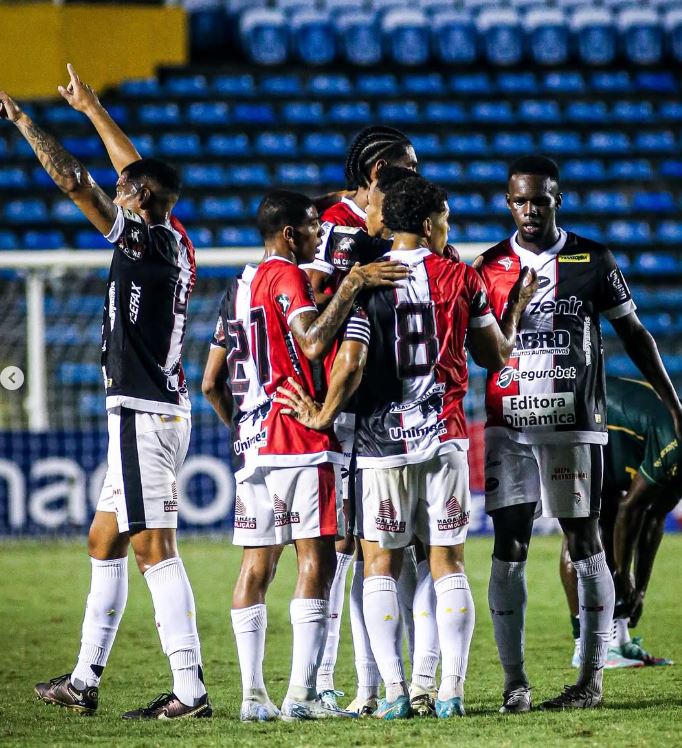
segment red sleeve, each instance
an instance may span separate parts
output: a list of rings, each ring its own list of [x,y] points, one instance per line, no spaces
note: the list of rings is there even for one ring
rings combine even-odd
[[[477,327],[485,326],[492,323],[493,317],[485,284],[478,272],[469,266],[466,266],[466,278],[465,282],[469,292],[470,326]]]
[[[273,286],[274,299],[276,306],[285,318],[288,326],[294,317],[305,311],[318,311],[314,299],[314,294],[308,278],[304,271],[293,265],[289,265],[280,272]]]

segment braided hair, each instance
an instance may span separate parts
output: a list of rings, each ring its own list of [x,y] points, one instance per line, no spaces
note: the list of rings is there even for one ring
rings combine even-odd
[[[348,151],[344,168],[348,190],[354,190],[360,187],[369,187],[372,168],[381,159],[386,160],[389,164],[403,156],[411,144],[406,135],[399,130],[388,126],[372,126],[365,128],[356,135]]]

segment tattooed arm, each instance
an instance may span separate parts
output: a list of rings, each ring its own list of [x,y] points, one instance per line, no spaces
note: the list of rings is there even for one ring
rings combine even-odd
[[[5,92],[0,91],[0,117],[8,120],[14,124],[32,148],[42,166],[58,187],[77,205],[92,224],[103,234],[108,234],[113,226],[117,213],[117,208],[113,202],[94,181],[83,165],[52,136],[36,125]]]

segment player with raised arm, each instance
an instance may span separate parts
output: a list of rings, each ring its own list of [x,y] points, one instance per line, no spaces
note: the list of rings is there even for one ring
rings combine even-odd
[[[577,575],[580,613],[581,666],[576,683],[540,706],[546,709],[590,708],[601,704],[603,669],[610,636],[615,591],[598,532],[602,470],[602,445],[607,442],[604,370],[599,315],[609,318],[630,357],[657,391],[672,416],[677,432],[682,424],[682,408],[661,361],[654,340],[638,320],[630,292],[611,252],[603,245],[562,230],[555,223],[562,199],[557,163],[543,156],[524,156],[509,167],[507,203],[518,231],[486,252],[476,261],[490,291],[491,304],[497,316],[503,312],[508,291],[521,264],[536,269],[540,287],[525,312],[510,361],[499,373],[488,375],[486,395],[486,510],[492,518],[495,540],[488,596],[495,636],[504,673],[503,713],[527,712],[532,707],[530,687],[524,664],[524,636],[526,597],[525,566],[535,513],[559,519]]]
[[[469,500],[466,427],[462,404],[467,385],[465,336],[476,361],[495,371],[504,365],[513,347],[518,319],[535,288],[534,274],[524,271],[510,296],[510,303],[500,329],[489,309],[484,286],[474,270],[464,264],[441,257],[448,233],[448,207],[444,190],[416,176],[399,182],[387,191],[383,205],[384,223],[393,231],[393,246],[387,257],[410,265],[410,277],[395,289],[367,294],[362,303],[369,319],[371,344],[367,352],[367,363],[358,392],[356,448],[358,467],[356,499],[359,511],[355,526],[361,530],[365,562],[364,615],[372,646],[387,691],[374,716],[385,719],[412,717],[401,652],[402,635],[396,583],[403,559],[403,550],[416,534],[424,544],[436,589],[438,634],[442,661],[442,677],[435,710],[440,718],[463,715],[463,685],[474,622],[474,606],[464,570],[463,546],[469,519]],[[298,386],[292,391],[280,389],[278,398],[292,415],[311,428],[327,429],[359,378],[336,382],[332,377],[328,396],[320,409]]]
[[[608,565],[614,576],[616,599],[612,635],[605,667],[610,668],[671,665],[671,660],[654,656],[643,649],[640,637],[630,638],[628,627],[636,627],[642,614],[644,599],[663,534],[666,516],[672,511],[682,497],[681,451],[670,414],[650,386],[642,381],[611,377],[607,379],[607,418],[609,438],[604,457],[604,478],[599,526]],[[580,667],[578,602],[576,575],[565,542],[562,547],[560,573],[569,606],[574,637],[576,645],[572,663],[574,667]]]
[[[92,565],[91,586],[83,624],[80,654],[74,671],[35,687],[39,699],[87,714],[95,713],[98,703],[98,687],[128,598],[127,553],[130,544],[151,593],[162,647],[169,659],[173,677],[173,691],[156,698],[146,707],[124,713],[127,719],[158,719],[211,716],[211,709],[204,684],[193,594],[176,546],[178,498],[175,476],[184,459],[190,436],[190,405],[181,359],[188,300],[196,277],[192,243],[169,226],[169,214],[180,193],[180,177],[171,166],[153,159],[140,160],[124,168],[118,181],[115,200],[111,200],[92,179],[84,166],[63,148],[55,138],[39,128],[6,93],[0,91],[0,115],[14,123],[55,183],[81,210],[88,219],[115,246],[108,280],[103,322],[102,360],[109,428],[108,470],[87,543]]]
[[[243,562],[233,597],[232,619],[243,680],[242,721],[273,720],[279,713],[268,697],[262,674],[266,621],[265,596],[281,546],[290,542],[296,545],[299,575],[290,610],[293,630],[292,673],[288,692],[280,713],[284,720],[355,716],[317,698],[316,677],[327,626],[329,590],[336,566],[334,539],[344,529],[338,526],[334,464],[342,460],[333,430],[317,433],[282,417],[280,406],[271,400],[277,388],[292,377],[311,394],[326,392],[324,377],[316,383],[311,361],[322,361],[345,322],[345,337],[364,336],[364,321],[352,316],[346,321],[357,293],[365,288],[389,285],[406,276],[407,270],[398,263],[353,268],[320,316],[306,275],[296,264],[312,259],[322,233],[314,205],[306,196],[281,190],[265,195],[258,212],[258,226],[265,243],[265,257],[259,266],[246,266],[241,276],[229,284],[221,304],[216,332],[204,375],[204,392],[225,424],[233,427],[233,450],[239,465],[236,472],[237,488],[233,543],[244,546]]]

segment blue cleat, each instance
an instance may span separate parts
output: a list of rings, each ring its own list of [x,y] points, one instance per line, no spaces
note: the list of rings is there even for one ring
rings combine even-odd
[[[436,714],[438,718],[448,718],[458,716],[460,717],[465,716],[465,711],[460,697],[454,697],[444,701],[437,699],[435,704]]]
[[[401,695],[394,702],[388,702],[385,698],[379,700],[377,708],[373,716],[379,719],[389,720],[400,719],[408,719],[413,717],[413,713],[410,702],[409,696],[405,695]]]

